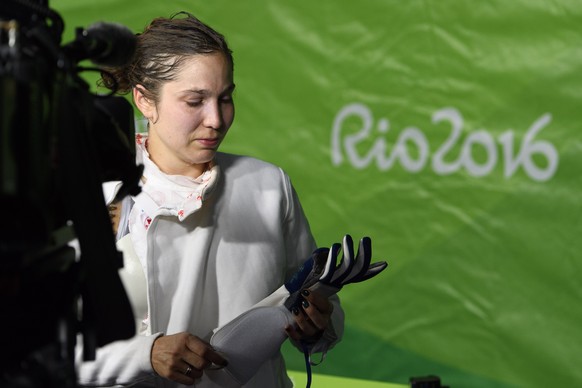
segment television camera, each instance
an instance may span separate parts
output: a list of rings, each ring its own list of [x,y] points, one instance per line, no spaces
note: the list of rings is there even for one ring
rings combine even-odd
[[[98,23],[86,29],[77,28],[75,40],[61,45],[64,22],[58,13],[48,7],[48,0],[1,0],[0,5],[0,202],[3,213],[0,230],[0,386],[7,388],[36,387],[76,387],[74,360],[77,338],[82,338],[84,357],[89,360],[93,358],[98,347],[119,339],[131,338],[135,333],[132,310],[118,273],[124,258],[116,249],[111,224],[104,201],[101,185],[104,181],[118,180],[124,182],[118,197],[138,194],[142,167],[135,164],[133,110],[126,98],[92,93],[80,73],[123,64],[130,60],[135,46],[135,36],[124,27],[113,23]],[[97,67],[82,67],[88,59]]]

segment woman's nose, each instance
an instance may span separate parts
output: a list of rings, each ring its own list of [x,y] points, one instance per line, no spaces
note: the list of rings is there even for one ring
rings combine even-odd
[[[212,102],[207,105],[205,110],[204,125],[209,128],[220,129],[222,122],[221,108],[219,102]]]

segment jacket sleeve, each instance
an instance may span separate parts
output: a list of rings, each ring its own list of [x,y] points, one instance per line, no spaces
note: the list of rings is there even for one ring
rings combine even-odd
[[[148,335],[147,329],[144,325],[142,320],[147,314],[147,289],[145,276],[143,270],[132,246],[129,234],[117,242],[117,248],[124,253],[124,266],[120,271],[120,276],[132,305],[134,317],[136,317],[136,332],[141,333],[128,340],[116,341],[97,349],[95,360],[83,361],[82,337],[77,342],[76,361],[78,384],[85,387],[131,385],[141,381],[154,378],[155,374],[151,365],[150,356],[153,343],[162,333]]]
[[[285,234],[288,263],[286,280],[290,279],[310,256],[317,246],[310,230],[310,227],[305,215],[297,194],[290,181],[289,177],[283,172],[287,201],[288,205],[285,220]],[[322,336],[318,341],[309,347],[310,353],[324,353],[333,348],[342,339],[344,328],[344,313],[341,307],[340,300],[336,294],[328,298],[333,305],[333,311],[331,317],[331,324],[327,327]],[[301,350],[301,345],[292,341],[295,347]]]
[[[150,353],[153,343],[162,333],[146,336],[139,335],[125,341],[116,341],[98,349],[96,355],[95,360],[89,361],[83,361],[83,355],[82,346],[77,345],[76,357],[77,375],[77,382],[79,386],[86,387],[103,387],[120,385],[125,386],[131,385],[144,380],[153,379],[156,375],[151,365],[150,358]],[[82,342],[77,340],[78,344]]]

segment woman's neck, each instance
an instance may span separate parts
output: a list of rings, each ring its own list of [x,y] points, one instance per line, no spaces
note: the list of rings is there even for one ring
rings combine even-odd
[[[210,168],[210,162],[190,164],[176,158],[171,157],[164,157],[164,152],[157,152],[156,146],[156,142],[150,142],[148,137],[145,142],[145,147],[148,152],[150,160],[164,173],[168,175],[178,175],[193,178],[197,178]]]

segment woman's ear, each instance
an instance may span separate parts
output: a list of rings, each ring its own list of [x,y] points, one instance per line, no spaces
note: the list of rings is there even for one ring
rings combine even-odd
[[[133,98],[135,103],[137,107],[146,119],[150,122],[155,122],[157,119],[157,110],[154,102],[147,98],[144,94],[145,89],[142,85],[138,84],[132,90],[133,94]]]

